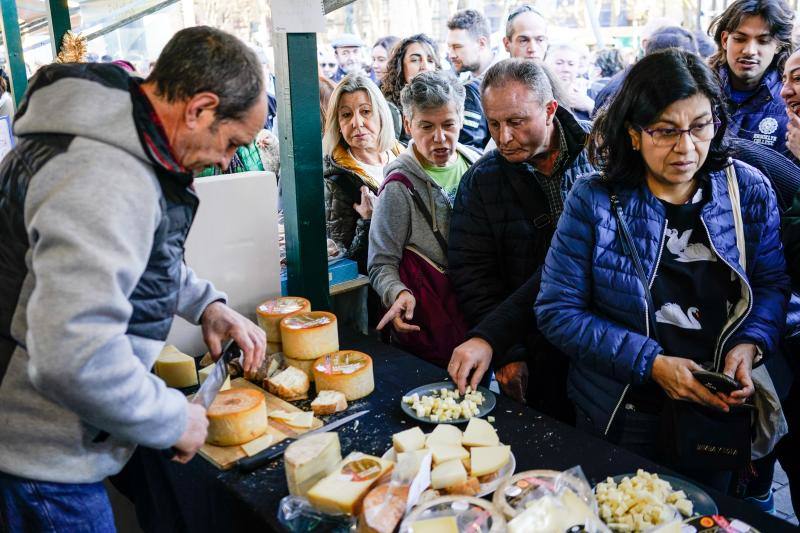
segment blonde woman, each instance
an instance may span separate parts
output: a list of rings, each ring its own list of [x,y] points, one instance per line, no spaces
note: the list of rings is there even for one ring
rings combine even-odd
[[[386,164],[395,159],[403,147],[396,142],[391,114],[384,98],[377,86],[365,74],[349,74],[341,80],[332,93],[327,110],[323,138],[326,221],[328,237],[334,241],[346,257],[358,263],[360,273],[367,274],[367,252],[369,228],[376,196],[383,181],[383,170]]]

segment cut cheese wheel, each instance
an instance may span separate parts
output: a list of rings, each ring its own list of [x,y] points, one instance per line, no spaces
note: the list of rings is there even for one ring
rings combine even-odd
[[[414,522],[411,526],[411,530],[415,533],[459,533],[457,521],[455,516],[443,516],[441,517],[421,520]]]
[[[369,395],[374,389],[373,365],[370,357],[362,352],[345,350],[333,353],[320,358],[315,361],[312,369],[317,390],[337,390],[344,393],[349,402]]]
[[[250,389],[237,388],[219,392],[206,413],[209,423],[206,442],[219,446],[231,446],[248,442],[264,434],[267,430],[268,425],[266,401],[264,396],[261,392]]]
[[[298,313],[283,319],[280,323],[282,347],[285,356],[292,359],[314,360],[326,354],[339,351],[339,342],[336,316],[332,313],[320,311]]]
[[[183,388],[193,386],[198,384],[198,378],[194,359],[178,350],[175,346],[167,345],[162,350],[155,363],[155,372],[169,387],[178,388]]]
[[[499,439],[495,430],[491,424],[485,420],[476,417],[471,418],[463,434],[462,443],[465,446],[495,446],[499,445]]]
[[[262,435],[262,436],[241,445],[242,448],[248,457],[250,457],[262,451],[272,445],[274,439],[273,435],[267,434]]]
[[[202,385],[206,379],[207,379],[214,367],[213,365],[201,368],[198,372],[199,382]],[[229,390],[231,387],[230,378],[229,374],[221,387],[219,391]]]
[[[290,493],[295,496],[305,496],[309,489],[321,479],[331,473],[342,460],[340,444],[337,433],[333,432],[326,432],[309,436],[292,443],[287,448],[284,453],[285,470]]]
[[[460,446],[462,443],[462,433],[460,429],[454,425],[448,424],[439,424],[434,429],[427,437],[426,442],[426,447],[430,447],[437,444]]]
[[[310,303],[307,299],[299,297],[281,297],[268,300],[260,304],[256,309],[258,324],[266,333],[268,344],[281,344],[280,320],[290,315],[311,311]]]
[[[433,461],[436,464],[442,463],[453,460],[458,460],[460,461],[469,457],[470,453],[466,449],[459,445],[445,445],[435,444],[429,447],[430,452],[432,453]]]
[[[461,485],[467,481],[467,473],[461,460],[451,460],[437,465],[431,472],[431,487],[436,490],[443,489],[453,486]]]
[[[312,487],[306,495],[309,501],[315,508],[324,512],[355,515],[359,513],[362,500],[371,487],[385,474],[392,469],[393,463],[380,458],[355,452],[351,454],[340,463],[335,470]]]
[[[475,447],[471,448],[470,466],[471,470],[471,475],[478,477],[497,472],[508,463],[510,456],[510,446],[491,446],[489,447]]]
[[[416,427],[397,433],[392,436],[393,447],[398,453],[418,450],[424,447],[425,443],[425,435],[419,427]]]
[[[284,356],[284,359],[287,365],[294,367],[304,372],[308,375],[310,381],[313,382],[314,380],[314,376],[312,371],[315,360],[310,360],[294,359]]]
[[[359,533],[393,533],[405,513],[410,485],[385,483],[373,488],[364,499],[361,515],[359,521]]]

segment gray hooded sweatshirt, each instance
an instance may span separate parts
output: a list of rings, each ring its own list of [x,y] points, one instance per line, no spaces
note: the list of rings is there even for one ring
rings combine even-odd
[[[11,334],[17,343],[0,388],[0,471],[26,478],[63,483],[91,483],[121,471],[137,444],[164,449],[176,443],[186,427],[186,400],[182,393],[169,387],[150,371],[164,342],[126,333],[133,310],[129,298],[145,270],[161,215],[161,190],[153,166],[142,148],[133,119],[131,95],[127,91],[79,78],[65,78],[30,94],[26,112],[15,122],[15,134],[75,134],[67,150],[46,162],[30,182],[24,204],[24,222],[30,245],[25,258],[27,270],[11,325]],[[226,297],[183,266],[177,314],[196,324],[209,303]],[[101,430],[111,434],[105,441],[92,442]]]
[[[447,267],[447,258],[426,219],[417,208],[407,186],[398,182],[388,182],[381,193],[372,217],[369,238],[369,251],[368,268],[371,285],[380,297],[384,306],[389,308],[403,290],[409,290],[400,279],[398,270],[404,249],[408,246],[414,247],[441,267]],[[425,171],[414,153],[412,140],[407,149],[385,168],[384,173],[386,177],[394,173],[401,173],[411,182],[427,207],[438,229],[446,239],[448,238],[452,205],[446,194]],[[469,147],[458,144],[456,149],[472,165],[481,156]]]

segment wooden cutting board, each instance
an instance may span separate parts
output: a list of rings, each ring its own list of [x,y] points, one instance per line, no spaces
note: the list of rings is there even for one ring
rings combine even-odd
[[[248,457],[240,445],[223,447],[211,445],[206,443],[199,449],[199,454],[221,470],[227,470],[233,467],[237,460]],[[237,378],[231,382],[231,388],[249,388],[262,392],[266,399],[268,413],[280,410],[290,412],[303,412],[299,408],[275,396],[258,386],[242,378]],[[308,429],[294,428],[270,417],[267,433],[274,436],[270,446],[290,437],[296,437],[303,433],[322,426],[323,422],[317,418],[313,419],[312,427]]]

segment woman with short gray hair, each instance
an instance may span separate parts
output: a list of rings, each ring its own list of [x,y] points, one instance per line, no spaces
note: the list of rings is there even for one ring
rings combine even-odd
[[[443,71],[427,71],[416,75],[402,91],[400,97],[403,110],[403,122],[411,137],[408,148],[385,168],[385,179],[370,229],[369,270],[371,284],[388,310],[378,326],[380,330],[391,321],[393,340],[408,351],[440,366],[445,366],[455,345],[461,341],[465,330],[454,296],[444,273],[447,266],[447,239],[452,205],[462,176],[479,157],[478,153],[458,143],[464,105],[465,89],[455,77]]]

